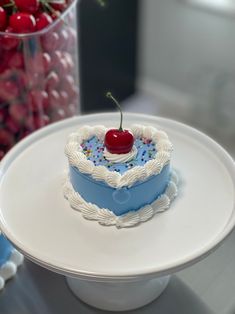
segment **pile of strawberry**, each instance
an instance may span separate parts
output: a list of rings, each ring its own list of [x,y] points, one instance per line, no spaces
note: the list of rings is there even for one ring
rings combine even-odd
[[[35,130],[47,124],[77,114],[78,88],[76,82],[77,73],[76,28],[76,19],[74,10],[66,10],[73,1],[63,0],[0,0],[0,160],[11,147],[17,142]]]

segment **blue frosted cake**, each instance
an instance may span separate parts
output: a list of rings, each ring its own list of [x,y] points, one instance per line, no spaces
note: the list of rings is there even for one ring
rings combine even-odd
[[[22,264],[23,260],[23,255],[20,253],[15,249],[13,247],[10,243],[0,232],[0,290],[4,288],[5,282],[5,281],[9,279],[15,275],[17,270],[17,267]]]
[[[0,269],[10,258],[10,256],[12,251],[12,247],[10,243],[6,240],[4,236],[0,234]]]
[[[103,225],[115,225],[118,227],[130,227],[148,220],[156,214],[164,211],[169,207],[171,202],[177,194],[177,176],[172,170],[170,164],[172,149],[172,145],[166,133],[151,126],[135,125],[131,126],[128,130],[116,130],[116,135],[114,129],[108,129],[103,126],[98,125],[96,126],[83,126],[69,136],[68,141],[66,145],[65,152],[69,162],[69,172],[68,177],[64,185],[64,195],[68,200],[72,208],[76,209],[81,212],[85,219],[96,220]],[[126,152],[124,146],[116,150],[115,142],[119,132],[125,132],[132,133],[133,137],[130,149]],[[111,141],[107,138],[111,132]]]

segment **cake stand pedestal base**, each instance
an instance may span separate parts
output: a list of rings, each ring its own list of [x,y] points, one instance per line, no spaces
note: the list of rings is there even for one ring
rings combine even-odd
[[[165,276],[152,279],[137,281],[125,282],[101,282],[87,281],[74,278],[70,277],[66,277],[67,282],[70,288],[75,295],[84,302],[92,306],[103,310],[114,311],[123,311],[132,310],[137,308],[142,307],[151,302],[155,299],[160,296],[167,286],[170,280],[170,276]]]

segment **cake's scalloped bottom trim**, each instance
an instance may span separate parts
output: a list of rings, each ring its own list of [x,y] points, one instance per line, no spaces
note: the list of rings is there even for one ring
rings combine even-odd
[[[169,208],[171,203],[177,195],[178,191],[177,184],[178,186],[178,177],[174,169],[171,173],[171,177],[165,192],[161,195],[152,203],[143,207],[136,211],[131,211],[127,213],[120,216],[116,216],[113,212],[108,209],[98,207],[97,205],[87,202],[81,197],[79,193],[74,191],[74,190],[67,174],[65,180],[63,187],[63,192],[65,197],[69,202],[71,207],[76,210],[80,211],[84,218],[90,220],[94,220],[98,222],[102,225],[109,226],[115,226],[118,228],[123,228],[132,227],[142,222],[144,222],[152,218],[155,214],[164,212]]]
[[[0,290],[2,290],[4,288],[5,284],[6,281],[11,278],[16,274],[17,270],[17,269],[23,262],[24,258],[22,254],[15,249],[13,247],[9,260],[0,267]]]

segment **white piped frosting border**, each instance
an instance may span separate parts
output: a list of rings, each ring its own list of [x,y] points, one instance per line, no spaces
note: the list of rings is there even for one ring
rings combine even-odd
[[[101,125],[91,126],[83,126],[69,136],[65,149],[65,153],[68,158],[70,165],[76,167],[81,172],[89,175],[96,180],[103,181],[110,186],[114,188],[120,188],[126,186],[130,187],[138,181],[144,181],[151,176],[159,174],[162,170],[170,161],[172,149],[172,145],[166,133],[151,126],[144,126],[135,124],[128,129],[133,133],[134,137],[142,137],[151,140],[155,143],[157,152],[155,158],[149,161],[143,166],[138,166],[131,169],[122,174],[113,171],[109,171],[105,166],[95,166],[93,162],[89,161],[84,154],[81,146],[82,142],[87,140],[96,135],[100,140],[104,140],[105,134],[109,129]]]
[[[71,207],[79,211],[85,219],[98,221],[99,224],[107,226],[115,226],[118,228],[123,228],[132,227],[138,224],[146,221],[152,218],[155,214],[163,212],[168,209],[171,203],[177,195],[178,191],[177,184],[178,186],[178,177],[175,171],[172,171],[170,180],[168,185],[164,194],[160,195],[152,204],[145,206],[136,211],[131,211],[126,214],[120,216],[116,216],[113,212],[108,209],[100,208],[96,205],[91,203],[86,202],[80,195],[79,193],[75,192],[67,174],[63,188],[63,192],[65,197],[69,202]]]

